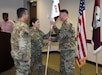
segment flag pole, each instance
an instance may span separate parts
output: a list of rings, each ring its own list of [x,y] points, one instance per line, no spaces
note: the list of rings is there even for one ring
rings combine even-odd
[[[80,67],[80,75],[82,75],[82,67]]]
[[[49,58],[49,52],[51,48],[51,40],[49,40],[48,43],[48,48],[46,61],[45,74],[46,75],[47,75],[48,62]],[[53,28],[50,28],[50,38],[51,36],[51,29]]]
[[[49,56],[50,44],[50,40],[49,43],[47,54],[46,64],[45,71],[45,75],[47,75],[47,70],[48,64]]]
[[[59,8],[58,3],[59,5],[59,0],[52,0],[52,8],[51,17],[51,21],[55,21],[54,18],[58,16],[59,16]],[[48,45],[47,57],[46,61],[45,74],[46,75],[47,75],[47,69],[49,56],[49,52],[51,48],[51,40],[49,40]],[[51,25],[50,30],[50,37],[51,39],[52,28],[53,30],[53,25]],[[55,8],[55,6],[56,6],[56,7]]]
[[[96,75],[98,75],[98,54],[96,54]]]

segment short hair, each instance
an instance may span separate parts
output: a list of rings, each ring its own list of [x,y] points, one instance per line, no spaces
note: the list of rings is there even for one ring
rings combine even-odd
[[[60,10],[60,12],[62,12],[63,14],[63,12],[67,14],[68,15],[69,14],[68,10],[64,9]]]
[[[25,8],[18,8],[17,11],[17,17],[20,18],[21,18],[23,14],[24,14],[27,9]]]
[[[39,19],[37,18],[32,18],[30,22],[30,27],[34,26],[32,25],[32,21],[34,23]]]
[[[8,17],[8,13],[2,13],[3,18],[5,15]]]

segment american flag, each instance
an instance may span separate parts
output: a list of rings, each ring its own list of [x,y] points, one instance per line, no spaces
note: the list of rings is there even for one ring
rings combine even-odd
[[[101,43],[100,35],[101,37],[100,32],[100,0],[95,0],[94,8],[93,15],[92,27],[93,29],[92,39],[92,43],[94,46],[94,52],[93,50],[94,54],[95,54],[101,50],[101,45],[100,47]]]
[[[86,37],[86,27],[85,20],[86,22],[85,17],[85,0],[80,0],[79,10],[78,21],[77,34],[77,53],[76,60],[79,67],[82,67],[80,66],[84,65],[86,57],[87,57],[87,50]]]

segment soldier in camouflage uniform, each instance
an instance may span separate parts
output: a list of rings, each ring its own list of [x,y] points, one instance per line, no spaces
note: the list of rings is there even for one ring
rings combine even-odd
[[[36,18],[34,18],[31,20],[30,27],[31,41],[32,57],[32,63],[31,61],[32,65],[32,69],[33,68],[35,63],[36,67],[36,75],[42,75],[42,47],[44,46],[43,39],[47,38],[49,35],[50,34],[46,34],[46,36],[40,29],[39,31],[40,24],[38,19]]]
[[[61,27],[59,30],[54,24],[54,22],[50,22],[54,25],[53,27],[55,32],[57,33],[57,37],[56,38],[58,39],[59,43],[59,47],[61,51],[60,54],[60,75],[75,75],[75,52],[76,48],[75,39],[75,31],[73,27],[72,23],[71,23],[67,20],[68,18],[68,11],[65,9],[64,9],[60,11],[60,16],[59,16],[62,22],[63,22]]]
[[[25,22],[27,21],[28,17],[28,12],[26,8],[18,8],[17,11],[18,20],[15,24],[13,28],[13,32],[11,34],[11,49],[12,47],[11,53],[13,60],[14,58],[14,62],[16,69],[16,75],[29,75],[30,73],[31,59],[31,41],[28,28],[29,28],[27,24]]]

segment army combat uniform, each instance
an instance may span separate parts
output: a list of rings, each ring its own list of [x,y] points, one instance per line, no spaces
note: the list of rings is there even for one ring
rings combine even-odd
[[[21,21],[17,21],[14,26],[13,31],[11,34],[11,49],[12,47],[11,52],[12,58],[14,59],[14,63],[16,68],[16,75],[29,75],[30,71],[31,61],[31,41],[28,28],[27,24],[25,24],[25,23]],[[28,58],[27,59],[27,60],[24,59]]]
[[[75,71],[74,73],[75,67],[75,52],[76,48],[75,39],[75,31],[71,23],[67,22],[69,21],[67,20],[64,22],[63,23],[60,29],[58,29],[55,25],[54,27],[54,31],[55,31],[57,35],[56,39],[58,39],[59,43],[59,47],[61,51],[60,54],[60,75],[75,75]]]
[[[46,35],[40,30],[36,30],[32,28],[30,28],[31,39],[31,43],[32,55],[32,63],[31,61],[32,65],[32,69],[35,64],[36,66],[36,75],[42,75],[42,47],[44,46],[43,39],[48,37],[48,35],[44,36]]]

